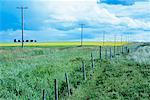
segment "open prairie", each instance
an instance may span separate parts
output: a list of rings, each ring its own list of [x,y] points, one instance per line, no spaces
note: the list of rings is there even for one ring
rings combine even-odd
[[[150,0],[0,0],[0,100],[150,100]]]
[[[73,46],[63,46],[58,47],[54,46],[48,47],[24,47],[23,49],[19,47],[0,47],[0,83],[0,99],[12,100],[27,100],[25,99],[34,100],[51,100],[55,99],[55,85],[58,85],[58,98],[64,100],[82,100],[109,100],[116,99],[120,100],[125,99],[133,99],[131,100],[142,99],[149,100],[150,98],[150,48],[149,44],[138,43],[136,44],[130,44],[122,46],[118,46],[114,48],[114,46],[101,46],[101,51],[99,46],[85,46],[81,47]],[[66,82],[65,73],[68,75],[68,82]],[[57,84],[53,84],[55,79],[57,80]],[[69,85],[69,90],[67,89]]]

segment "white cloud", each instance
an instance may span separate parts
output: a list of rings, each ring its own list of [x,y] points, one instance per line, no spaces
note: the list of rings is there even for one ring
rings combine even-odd
[[[146,22],[135,19],[134,19],[127,17],[124,17],[120,18],[120,24],[122,24],[126,25],[130,28],[139,28],[146,29],[150,29],[150,22]]]
[[[45,2],[44,6],[46,7],[47,11],[48,14],[49,12],[49,18],[45,19],[44,23],[51,24],[53,21],[53,24],[58,24],[57,26],[61,25],[60,26],[61,28],[62,24],[60,23],[63,23],[63,25],[70,26],[73,24],[67,24],[70,23],[76,24],[81,23],[86,23],[92,26],[93,25],[98,26],[101,24],[108,24],[119,25],[123,25],[126,27],[135,29],[138,28],[146,29],[150,29],[150,22],[146,22],[142,20],[131,18],[127,16],[118,17],[116,13],[112,13],[110,12],[103,6],[96,4],[96,1],[91,1],[89,0],[89,2],[87,1],[81,0],[81,2],[70,1],[62,2],[55,2],[49,1]],[[128,11],[130,12],[129,9]]]
[[[137,13],[140,8],[135,3],[135,9],[137,9],[133,11],[134,7],[130,12],[131,7],[113,6],[107,5],[107,7],[103,5],[98,5],[96,4],[96,0],[92,1],[93,0],[88,0],[88,3],[86,0],[82,0],[79,2],[72,0],[74,1],[67,1],[63,0],[58,2],[59,1],[55,1],[45,0],[46,1],[36,2],[38,1],[33,2],[33,7],[35,11],[39,15],[35,15],[39,18],[41,18],[42,15],[42,19],[44,24],[42,24],[40,30],[25,30],[25,38],[30,39],[36,39],[40,41],[70,41],[79,40],[80,38],[80,34],[79,23],[84,23],[88,26],[84,30],[84,35],[85,35],[84,39],[90,41],[97,41],[102,40],[101,36],[99,35],[104,31],[108,32],[106,40],[110,41],[109,40],[113,41],[114,34],[119,34],[127,31],[141,29],[140,33],[136,31],[132,33],[134,33],[132,37],[136,37],[131,40],[133,40],[146,41],[150,41],[149,37],[150,37],[149,32],[145,32],[142,30],[150,30],[150,23],[149,21],[141,20],[130,17],[130,15],[133,15]],[[21,32],[20,30],[12,31],[14,30],[9,30],[5,32],[0,32],[0,36],[1,38],[0,40],[11,41],[15,38],[20,38],[21,36]],[[142,10],[146,12],[146,8],[145,11],[143,5],[141,10],[140,10],[142,14]],[[125,33],[124,35],[123,33],[124,37],[126,37]],[[116,40],[119,40],[119,36],[118,39]],[[133,14],[130,13],[133,12]]]
[[[48,8],[50,12],[50,17],[49,21],[54,20],[54,19],[58,21],[59,22],[76,22],[80,21],[84,22],[95,23],[101,24],[99,23],[117,23],[118,19],[114,15],[110,13],[105,9],[101,7],[97,7],[99,6],[95,3],[97,2],[63,2],[59,3],[57,2],[53,3],[55,2],[50,3],[52,2],[47,2],[47,5],[50,4],[52,5],[48,7]],[[47,21],[48,23],[48,20]]]

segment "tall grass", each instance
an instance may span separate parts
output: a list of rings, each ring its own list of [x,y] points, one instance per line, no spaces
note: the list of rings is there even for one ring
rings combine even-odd
[[[63,84],[64,77],[64,73],[66,72],[71,73],[77,67],[79,67],[79,62],[83,59],[87,59],[91,56],[89,55],[91,51],[96,52],[97,52],[98,47],[96,50],[95,47],[82,47],[84,48],[76,47],[54,47],[48,48],[40,47],[34,48],[36,47],[25,47],[24,49],[17,47],[2,47],[4,48],[0,48],[0,73],[1,73],[0,77],[1,81],[0,90],[0,98],[8,100],[12,99],[28,97],[28,96],[33,100],[33,99],[37,100],[37,98],[41,98],[42,90],[46,89],[49,96],[46,98],[53,99],[54,95],[53,90],[54,86],[53,81],[55,78],[59,80],[59,85]]]
[[[134,100],[139,99],[143,99],[148,100],[150,96],[149,94],[150,92],[149,83],[150,85],[150,78],[148,72],[143,70],[148,68],[149,65],[146,65],[147,67],[143,67],[143,64],[139,62],[135,56],[138,52],[142,53],[139,49],[131,55],[118,55],[116,59],[109,60],[103,59],[100,65],[99,60],[99,47],[93,46],[80,47],[76,47],[72,46],[73,47],[26,47],[23,49],[19,47],[1,47],[0,50],[0,85],[0,99],[9,100],[14,100],[18,99],[21,100],[24,98],[29,98],[32,100],[38,100],[42,99],[42,92],[44,88],[46,91],[46,98],[50,100],[54,100],[54,79],[57,79],[59,84],[59,99],[80,100],[89,99],[93,100],[97,100],[128,99],[132,99]],[[65,75],[66,71],[68,74],[70,83],[73,95],[70,97],[68,97],[66,91],[67,91],[65,81]],[[81,66],[81,61],[84,61],[87,74],[87,81],[83,81]],[[91,53],[92,51],[95,63],[94,75],[92,75],[92,80],[90,75],[91,73]],[[103,58],[105,57],[105,48],[109,48],[111,47],[106,47],[102,49]],[[149,47],[145,47],[143,51],[149,53]],[[148,62],[149,56],[145,53]]]

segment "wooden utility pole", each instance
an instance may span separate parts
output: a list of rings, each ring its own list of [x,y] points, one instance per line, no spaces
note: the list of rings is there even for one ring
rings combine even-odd
[[[81,41],[81,46],[83,46],[83,29],[85,24],[80,24],[81,26],[81,40],[80,43]]]
[[[22,43],[22,49],[24,46],[24,10],[29,8],[25,7],[21,6],[22,7],[18,7],[16,8],[21,10],[21,20],[22,32],[22,37],[21,35]]]
[[[120,39],[121,37],[120,41],[121,39],[121,45],[123,45],[123,36],[122,33]]]
[[[105,39],[105,32],[103,32],[103,45],[104,47]]]
[[[123,36],[122,33],[120,39],[121,37],[121,51],[123,55],[124,44],[123,46]]]
[[[116,34],[114,34],[114,58],[116,54]]]

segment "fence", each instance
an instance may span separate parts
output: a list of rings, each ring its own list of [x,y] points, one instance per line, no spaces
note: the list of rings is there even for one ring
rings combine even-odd
[[[118,54],[119,55],[128,55],[126,54],[130,53],[130,48],[126,47],[128,46],[114,47],[108,47],[110,48],[100,46],[98,52],[99,50],[99,57],[98,59],[101,67],[101,65],[103,60],[110,60],[110,61],[116,58]],[[68,97],[72,95],[71,90],[69,77],[72,77],[67,73],[64,74],[65,80],[65,84],[67,85],[65,85],[67,89],[66,93]],[[92,79],[95,67],[96,67],[95,64],[95,60],[93,52],[92,52],[88,55],[90,55],[90,59],[89,57],[91,65],[90,69],[91,74],[90,72],[90,79]],[[87,80],[87,73],[89,70],[86,70],[85,60],[84,62],[82,59],[80,66],[81,64],[81,71],[83,76],[81,77],[83,77],[82,80],[85,81]],[[55,79],[54,80],[54,96],[55,100],[59,100],[59,90],[58,83],[59,85],[59,80]],[[41,95],[42,95],[42,100],[46,100],[46,91],[44,88]],[[27,99],[30,100],[30,98]],[[112,52],[113,51],[115,52]],[[105,56],[102,56],[103,55]]]

